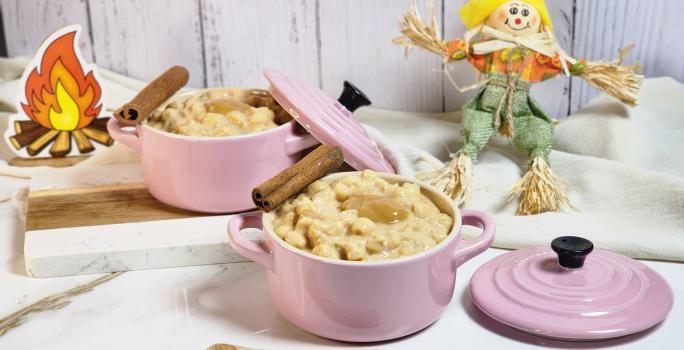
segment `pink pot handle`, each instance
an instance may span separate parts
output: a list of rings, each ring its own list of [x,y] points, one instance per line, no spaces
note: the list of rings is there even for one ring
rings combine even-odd
[[[113,139],[126,145],[132,148],[138,152],[141,150],[140,145],[140,140],[138,134],[138,125],[135,131],[127,131],[122,129],[118,119],[111,117],[107,124],[107,128],[109,133]]]
[[[458,238],[459,242],[457,250],[454,256],[455,267],[461,266],[462,264],[483,252],[489,248],[493,242],[495,233],[495,224],[491,216],[483,212],[468,210],[461,210],[462,225],[474,226],[484,230],[478,238],[471,240],[463,240],[462,238]]]
[[[289,137],[285,142],[286,146],[286,152],[291,155],[298,153],[306,149],[321,143],[313,135],[306,133],[307,134],[293,136]]]
[[[262,246],[245,238],[240,234],[240,230],[247,228],[253,228],[262,229],[261,212],[251,212],[249,213],[239,214],[235,216],[229,221],[228,228],[228,235],[231,247],[241,255],[258,263],[274,272],[274,262],[273,255]]]

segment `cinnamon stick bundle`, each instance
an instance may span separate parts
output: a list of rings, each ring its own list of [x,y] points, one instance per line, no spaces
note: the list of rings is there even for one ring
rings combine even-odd
[[[189,73],[186,68],[179,66],[173,66],[146,86],[135,98],[114,112],[114,116],[122,123],[126,125],[135,125],[143,121],[158,107],[165,101],[172,96],[188,82],[189,78]]]
[[[270,212],[291,197],[298,193],[311,183],[332,171],[339,168],[343,164],[344,160],[342,150],[338,147],[321,145],[298,162],[255,188],[252,193],[253,200],[257,208],[266,212]]]

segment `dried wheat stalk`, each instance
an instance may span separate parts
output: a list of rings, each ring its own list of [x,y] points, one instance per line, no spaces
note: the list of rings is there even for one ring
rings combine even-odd
[[[636,106],[638,103],[638,98],[641,86],[644,79],[643,75],[637,74],[641,69],[641,65],[638,61],[630,65],[622,65],[623,60],[635,46],[632,44],[620,50],[617,58],[611,62],[589,62],[581,75],[590,85],[614,97],[631,106]]]
[[[452,198],[457,205],[464,205],[469,201],[472,191],[472,187],[474,174],[473,163],[470,157],[463,153],[451,155],[452,159],[443,167],[432,171],[428,171],[417,174],[418,179],[431,185]]]
[[[535,158],[521,181],[512,188],[509,201],[519,196],[520,201],[517,213],[519,215],[534,215],[546,212],[558,212],[563,207],[575,208],[570,203],[565,193],[565,185],[553,172],[547,162],[542,158]]]
[[[0,337],[11,329],[19,326],[28,314],[52,310],[60,309],[70,304],[70,298],[77,295],[89,292],[95,287],[112,279],[122,274],[124,272],[116,272],[96,279],[84,285],[78,286],[67,291],[46,297],[34,303],[0,319]]]
[[[399,24],[402,35],[393,39],[393,44],[404,46],[407,57],[412,49],[417,48],[429,51],[442,57],[447,62],[448,56],[447,42],[442,39],[439,26],[434,12],[432,4],[428,5],[428,16],[430,19],[430,24],[426,25],[423,21],[416,5],[410,7]]]

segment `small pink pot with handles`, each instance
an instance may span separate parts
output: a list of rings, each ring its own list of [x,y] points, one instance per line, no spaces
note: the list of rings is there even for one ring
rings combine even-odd
[[[343,341],[370,342],[394,339],[419,331],[435,321],[451,301],[454,290],[457,268],[465,262],[486,250],[494,239],[495,225],[489,215],[480,212],[458,209],[448,197],[429,186],[408,178],[396,175],[380,174],[382,178],[392,183],[414,182],[420,185],[422,190],[441,210],[454,218],[453,228],[447,238],[434,248],[414,256],[381,262],[355,262],[326,259],[299,250],[286,243],[275,234],[272,225],[273,213],[246,213],[235,216],[227,226],[231,246],[240,254],[266,267],[269,271],[269,283],[273,302],[283,316],[306,331],[324,337]],[[261,246],[244,238],[239,232],[244,228],[260,228],[264,230],[265,240]],[[466,241],[460,238],[459,233],[462,225],[478,226],[484,230],[478,239]],[[337,173],[322,179],[329,182],[356,173]]]
[[[298,132],[294,121],[266,131],[247,135],[227,137],[196,137],[173,134],[153,128],[144,124],[126,128],[113,117],[107,125],[109,133],[115,140],[135,149],[140,155],[143,167],[145,184],[152,195],[160,201],[175,207],[204,213],[227,213],[244,211],[255,208],[251,198],[251,192],[254,187],[295,163],[301,158],[300,152],[319,143],[312,135]],[[207,89],[174,96],[167,104],[175,100],[202,93],[211,89]]]

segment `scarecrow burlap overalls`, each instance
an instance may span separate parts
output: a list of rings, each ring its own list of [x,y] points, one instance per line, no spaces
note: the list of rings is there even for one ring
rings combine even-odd
[[[450,58],[456,60],[467,58],[474,67],[487,76],[488,82],[463,106],[464,114],[460,152],[464,153],[474,160],[491,137],[500,132],[511,137],[513,145],[530,160],[539,157],[547,159],[552,147],[553,139],[554,122],[536,101],[530,97],[529,90],[532,84],[552,78],[559,74],[562,69],[559,57],[550,58],[527,48],[521,47],[500,50],[484,55],[468,54],[465,41],[457,40],[449,43]],[[570,67],[570,72],[573,73],[582,66],[578,65]],[[474,40],[471,45],[478,41]]]

